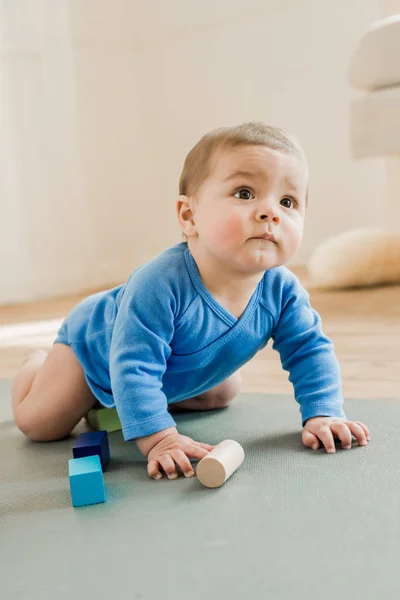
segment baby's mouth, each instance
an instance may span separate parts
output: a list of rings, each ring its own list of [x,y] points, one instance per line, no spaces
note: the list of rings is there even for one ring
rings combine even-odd
[[[276,241],[274,237],[273,236],[269,237],[262,236],[258,237],[249,238],[252,239],[262,240],[266,242],[276,243]]]
[[[255,236],[251,239],[260,239],[276,243],[276,240],[274,234],[273,235],[272,231],[263,231],[260,236]]]

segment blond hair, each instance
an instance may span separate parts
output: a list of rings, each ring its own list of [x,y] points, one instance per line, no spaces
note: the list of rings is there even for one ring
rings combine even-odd
[[[235,126],[215,129],[204,135],[189,152],[185,160],[179,183],[179,194],[193,196],[208,176],[213,158],[217,152],[242,146],[255,145],[260,145],[292,155],[299,157],[307,164],[306,156],[298,141],[283,130],[258,121],[252,121]]]

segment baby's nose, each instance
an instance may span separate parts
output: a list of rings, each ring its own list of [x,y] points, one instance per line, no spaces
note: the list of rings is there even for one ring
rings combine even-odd
[[[262,222],[273,222],[278,223],[280,222],[280,218],[272,208],[271,210],[267,211],[263,211],[259,212],[256,216],[256,220]]]

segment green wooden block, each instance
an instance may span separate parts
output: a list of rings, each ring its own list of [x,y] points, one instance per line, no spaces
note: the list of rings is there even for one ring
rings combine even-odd
[[[122,430],[122,426],[116,410],[115,408],[96,407],[90,410],[87,414],[87,420],[93,429],[98,430],[105,430],[108,432],[112,432]]]

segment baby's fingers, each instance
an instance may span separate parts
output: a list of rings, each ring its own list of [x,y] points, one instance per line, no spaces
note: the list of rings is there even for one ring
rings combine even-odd
[[[349,427],[349,423],[345,422],[339,422],[331,424],[331,430],[333,433],[341,442],[343,449],[350,449],[352,445],[352,435]]]
[[[353,423],[361,427],[363,430],[365,434],[367,441],[370,441],[370,432],[367,426],[361,422],[359,421],[354,421]]]
[[[329,427],[330,426],[323,426],[317,430],[318,436],[306,429],[303,429],[302,438],[303,443],[308,447],[317,450],[320,446],[320,441],[322,442],[325,448],[328,453],[335,453],[335,445],[333,435]]]
[[[175,462],[180,468],[185,477],[194,477],[195,473],[191,464],[187,456],[181,449],[175,449],[170,452],[171,456]]]
[[[153,459],[148,462],[147,469],[148,475],[152,478],[157,480],[161,478],[162,478],[162,474],[160,471],[159,467],[159,463],[157,460]]]
[[[329,426],[326,425],[321,427],[321,428],[318,432],[318,436],[319,438],[322,442],[325,448],[328,453],[334,453],[336,452],[333,434]]]
[[[155,459],[150,460],[148,464],[148,473],[152,478],[156,479],[160,479],[162,476],[160,469],[160,466],[169,479],[174,479],[178,478],[178,474],[176,470],[175,463],[169,454],[164,454],[159,456]]]
[[[194,443],[202,448],[204,448],[210,451],[214,449],[217,446],[204,443],[198,442],[194,442]]]
[[[178,472],[177,474],[175,463],[173,459],[170,455],[171,454],[162,454],[164,455],[160,455],[157,459],[159,463],[169,479],[174,479],[178,478]]]
[[[360,423],[358,422],[350,422],[349,421],[348,426],[351,432],[357,440],[360,446],[361,445],[367,445],[370,435],[369,437],[369,432],[367,428]],[[364,430],[367,429],[367,432]]]
[[[203,458],[209,454],[209,450],[196,443],[193,443],[184,448],[183,449],[184,452],[188,457],[193,458],[201,459]]]
[[[318,439],[314,434],[309,431],[305,429],[304,429],[302,433],[302,441],[305,446],[314,449],[312,450],[316,450],[320,447],[320,443]]]

